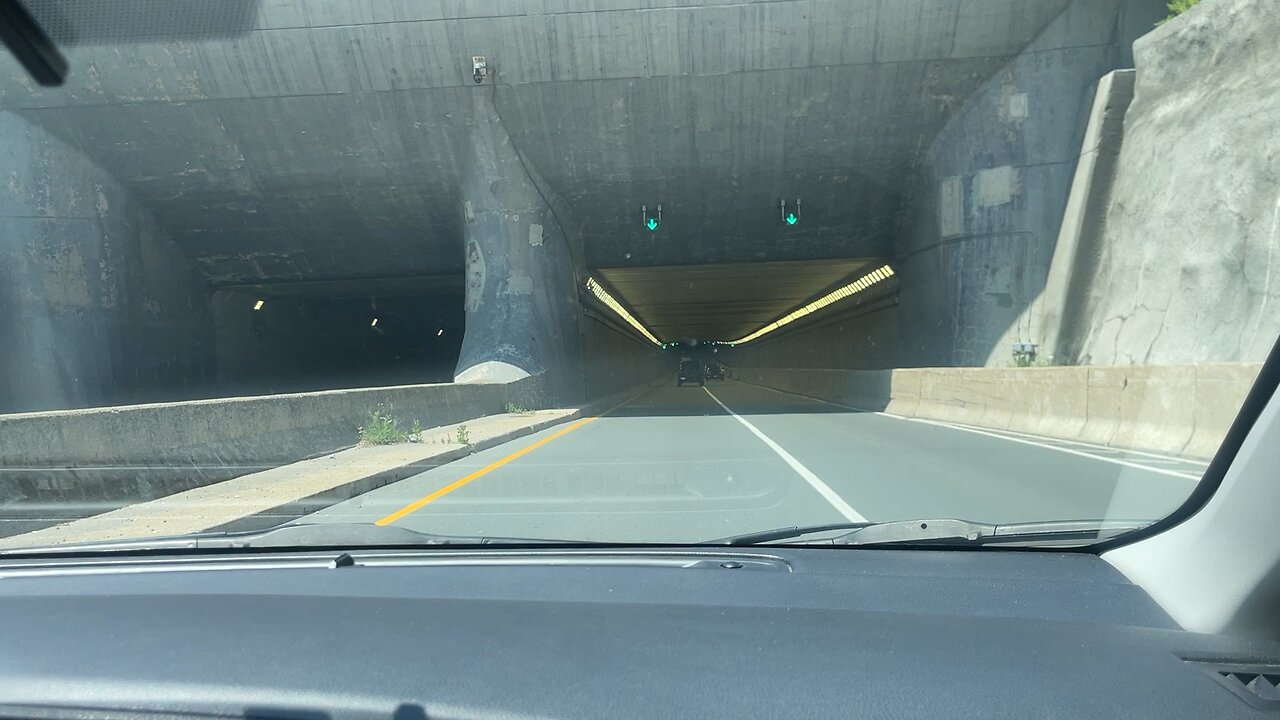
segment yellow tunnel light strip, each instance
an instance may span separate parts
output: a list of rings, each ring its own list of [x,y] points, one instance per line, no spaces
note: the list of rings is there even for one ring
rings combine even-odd
[[[896,274],[890,265],[884,265],[853,282],[839,288],[795,310],[748,335],[728,343],[730,345],[737,345],[750,342],[766,334],[835,303],[853,296],[880,282]],[[638,327],[628,316],[623,317]]]
[[[586,285],[596,298],[651,342],[661,347],[663,343],[652,334],[635,318],[609,293],[593,278],[588,278]]]

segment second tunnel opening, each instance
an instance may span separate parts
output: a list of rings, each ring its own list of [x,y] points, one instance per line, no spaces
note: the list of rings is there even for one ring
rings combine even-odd
[[[466,325],[460,276],[439,276],[380,280],[284,283],[217,289],[213,301],[218,395],[249,395],[408,384],[452,382]]]

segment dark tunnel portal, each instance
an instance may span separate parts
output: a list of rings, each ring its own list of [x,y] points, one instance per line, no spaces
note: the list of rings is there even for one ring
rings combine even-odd
[[[272,294],[269,285],[258,292],[238,292],[221,300],[217,322],[218,380],[220,395],[251,395],[410,384],[452,382],[465,328],[462,292],[441,294],[380,296],[288,294]]]

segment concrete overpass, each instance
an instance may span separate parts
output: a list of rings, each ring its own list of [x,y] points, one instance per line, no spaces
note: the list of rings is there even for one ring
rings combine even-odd
[[[581,395],[581,355],[610,364],[631,346],[610,349],[579,311],[582,282],[596,276],[666,338],[713,338],[749,332],[868,267],[899,264],[903,308],[915,314],[881,343],[908,346],[896,364],[980,364],[1009,355],[1004,336],[1044,280],[1096,78],[1126,61],[1128,41],[1148,27],[1163,3],[1144,0],[971,0],[702,2],[545,0],[488,4],[237,2],[195,27],[177,4],[172,17],[130,17],[105,32],[74,3],[45,0],[32,8],[67,45],[73,73],[63,89],[37,89],[7,57],[0,85],[10,169],[5,215],[23,241],[7,245],[5,315],[25,340],[5,364],[29,369],[33,355],[58,355],[64,366],[12,373],[9,410],[281,389],[300,376],[319,387],[375,383],[378,377],[441,378],[453,352],[462,380],[551,370],[559,394]],[[960,212],[931,208],[940,174],[959,179]],[[999,238],[965,261],[943,256],[946,246],[970,235]],[[975,329],[938,334],[932,319],[959,306]],[[369,322],[379,314],[384,334],[407,335],[387,353],[370,345]],[[471,56],[485,55],[491,75],[479,86],[472,78]],[[389,353],[377,378],[351,371]],[[324,337],[332,362],[316,367],[315,337]],[[802,202],[799,222],[788,226],[780,209]],[[651,232],[641,218],[661,205],[662,223]],[[946,219],[950,227],[922,227],[925,215]]]

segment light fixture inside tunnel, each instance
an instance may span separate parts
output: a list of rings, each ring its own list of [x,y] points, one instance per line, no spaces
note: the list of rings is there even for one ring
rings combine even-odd
[[[264,307],[265,301],[259,298],[255,303],[253,307],[253,311],[260,311]]]
[[[853,296],[893,276],[895,271],[888,265],[884,265],[854,281],[831,292],[801,307],[748,335],[728,343],[732,346],[753,341],[788,324],[827,307],[832,304]]]
[[[373,318],[370,325],[372,327],[377,327],[378,322],[378,318]]]
[[[635,318],[599,283],[593,278],[588,278],[586,286],[598,300],[606,306],[638,332],[655,345],[665,347],[662,342],[651,333]]]
[[[439,337],[443,335],[444,334],[444,330],[443,329],[439,329],[436,335]]]

